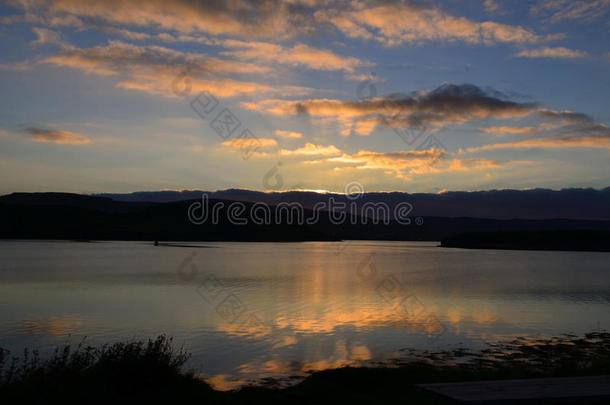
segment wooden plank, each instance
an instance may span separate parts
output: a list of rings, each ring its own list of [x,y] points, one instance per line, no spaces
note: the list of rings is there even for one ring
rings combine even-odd
[[[601,376],[567,377],[508,380],[477,381],[453,383],[419,384],[417,387],[458,403],[513,403],[517,402],[532,403],[543,400],[610,400],[610,375]]]

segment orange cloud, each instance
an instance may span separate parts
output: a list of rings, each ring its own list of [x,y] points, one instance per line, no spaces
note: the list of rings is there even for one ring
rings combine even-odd
[[[41,60],[45,63],[79,69],[85,72],[100,75],[121,77],[125,79],[118,83],[119,87],[138,90],[171,97],[176,95],[176,90],[180,91],[189,86],[191,92],[208,91],[220,97],[227,97],[258,92],[270,92],[278,90],[265,85],[252,82],[246,82],[224,77],[227,73],[266,73],[267,68],[247,63],[225,60],[200,54],[182,52],[159,46],[138,46],[118,41],[109,41],[108,45],[88,48],[64,47],[59,54]]]
[[[480,128],[480,131],[486,133],[512,134],[533,134],[538,131],[537,127],[524,127],[502,126],[492,126],[488,127]]]
[[[315,99],[300,101],[269,99],[256,102],[241,103],[245,108],[277,115],[291,115],[306,114],[310,116],[335,119],[343,125],[342,134],[347,135],[354,133],[367,136],[379,125],[400,128],[439,126],[454,122],[460,123],[487,118],[518,118],[526,116],[537,110],[534,103],[518,103],[496,97],[471,84],[455,85],[447,83],[431,91],[420,91],[406,95],[379,97],[353,101],[348,101],[333,99]]]
[[[390,46],[396,46],[406,43],[416,43],[424,41],[461,41],[474,44],[513,43],[538,43],[555,37],[544,37],[520,26],[509,25],[489,21],[485,22],[476,22],[463,17],[456,17],[449,14],[438,7],[406,0],[396,3],[380,3],[370,8],[360,3],[351,10],[332,9],[328,10],[319,10],[316,14],[319,20],[328,21],[349,37],[378,41]]]
[[[106,34],[115,35],[134,41],[146,41],[155,40],[167,43],[198,43],[208,45],[218,45],[219,41],[211,39],[202,35],[194,35],[182,34],[176,35],[164,32],[156,34],[151,34],[129,30],[128,29],[112,27],[100,26],[99,29]]]
[[[374,130],[381,122],[379,118],[364,118],[366,119],[348,120],[344,120],[343,124],[344,128],[342,129],[340,133],[345,136],[353,134],[364,135],[370,135]]]
[[[537,114],[543,118],[554,120],[563,120],[575,123],[589,123],[593,122],[592,118],[585,114],[571,111],[569,110],[558,111],[546,109],[538,109]]]
[[[449,172],[462,171],[469,171],[473,169],[478,169],[497,168],[501,166],[498,161],[490,159],[480,159],[474,158],[472,159],[451,159],[450,163],[445,171]]]
[[[449,158],[449,154],[444,150],[434,149],[390,152],[377,152],[361,150],[355,154],[343,154],[338,157],[328,158],[325,162],[344,165],[344,167],[335,167],[335,170],[342,170],[347,167],[365,170],[383,170],[385,174],[394,176],[401,179],[410,180],[412,175],[430,173],[453,172],[487,169],[500,167],[500,163],[494,160],[478,158],[472,159],[465,159]]]
[[[130,25],[159,28],[167,30],[174,30],[185,33],[193,33],[204,32],[215,35],[234,35],[248,38],[253,37],[268,37],[287,36],[297,30],[305,30],[308,25],[307,21],[313,18],[301,8],[288,2],[236,0],[228,2],[210,1],[195,2],[187,0],[177,0],[170,2],[159,0],[131,0],[127,2],[120,0],[109,0],[92,2],[87,0],[53,0],[43,1],[15,0],[14,3],[18,4],[29,14],[42,13],[49,18],[87,18],[79,21],[97,19],[116,25]]]
[[[229,140],[222,143],[223,146],[226,146],[231,148],[243,150],[252,147],[254,144],[258,148],[272,147],[277,146],[277,140],[270,138],[236,138],[238,139]]]
[[[297,44],[290,48],[285,48],[279,45],[261,42],[249,42],[233,40],[228,40],[223,42],[223,46],[236,49],[222,52],[221,54],[235,57],[242,60],[254,60],[268,62],[276,62],[293,66],[302,66],[313,69],[320,70],[344,70],[351,73],[357,68],[363,66],[371,66],[371,63],[362,61],[354,57],[342,57],[329,50],[315,48],[304,44]]]
[[[36,142],[47,142],[61,144],[67,144],[78,145],[89,144],[91,141],[84,136],[65,131],[53,130],[30,127],[23,130],[27,133],[32,136],[32,140]]]
[[[275,130],[275,135],[283,138],[292,139],[298,139],[303,137],[303,134],[299,132],[280,130]]]
[[[110,72],[116,75],[128,69],[143,69],[147,67],[157,68],[177,67],[183,70],[187,68],[216,73],[222,72],[233,73],[264,73],[269,70],[264,67],[248,63],[220,59],[203,54],[182,52],[157,45],[139,46],[111,39],[106,46],[97,46],[89,48],[79,48],[71,46],[63,50],[59,55],[50,57],[44,60],[45,62],[81,68],[97,73],[99,68],[103,73]]]
[[[446,152],[438,149],[432,149],[428,150],[399,151],[395,152],[375,152],[362,150],[353,155],[344,154],[340,157],[327,159],[331,162],[346,163],[356,163],[360,164],[357,168],[368,169],[390,169],[394,170],[414,167],[418,167],[426,163],[440,159],[446,156]]]
[[[310,155],[327,156],[337,155],[341,154],[341,151],[333,145],[325,146],[317,145],[310,143],[306,143],[305,146],[294,150],[280,149],[280,155],[292,156],[299,155],[312,156]]]
[[[581,137],[547,138],[530,139],[514,142],[493,144],[476,147],[468,148],[466,152],[474,152],[494,150],[505,149],[517,149],[538,148],[555,149],[579,147],[590,148],[597,148],[610,149],[610,137],[606,136],[579,136]]]
[[[543,36],[521,26],[497,23],[492,21],[479,22],[453,15],[436,5],[405,0],[394,2],[338,2],[257,0],[205,1],[175,0],[171,2],[159,0],[109,0],[93,2],[86,0],[12,0],[13,4],[21,6],[30,20],[51,25],[69,25],[81,28],[85,27],[98,28],[103,25],[126,25],[173,31],[196,38],[203,33],[216,36],[223,35],[244,38],[264,38],[285,39],[300,34],[312,34],[334,26],[349,37],[378,41],[390,46],[423,41],[460,41],[477,44],[510,43],[535,43],[558,38],[563,35]],[[576,18],[582,16],[601,15],[608,0],[598,0],[572,9],[558,18]],[[497,9],[494,2],[486,1],[486,9]],[[123,32],[133,39],[144,37]],[[324,63],[333,63],[334,58]]]

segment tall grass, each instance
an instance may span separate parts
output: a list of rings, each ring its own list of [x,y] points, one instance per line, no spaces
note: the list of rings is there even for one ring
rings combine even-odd
[[[56,349],[53,355],[47,359],[41,359],[38,351],[24,351],[22,357],[12,356],[8,351],[0,349],[0,403],[54,403],[56,399],[66,403],[128,403],[134,400],[147,400],[155,403],[167,399],[175,399],[176,393],[182,390],[189,395],[195,386],[201,392],[211,391],[208,385],[181,369],[190,356],[182,349],[174,349],[172,338],[162,335],[153,340],[108,344],[97,347],[86,346],[82,343],[73,349],[69,344]]]

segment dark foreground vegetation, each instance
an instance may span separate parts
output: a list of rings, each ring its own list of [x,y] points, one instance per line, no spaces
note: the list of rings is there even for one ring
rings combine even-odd
[[[461,234],[441,241],[441,247],[450,247],[484,249],[540,250],[588,251],[601,251],[610,252],[610,231],[596,230],[539,230],[537,231],[514,231],[492,232],[474,232]]]
[[[208,384],[182,369],[188,357],[184,351],[173,349],[171,339],[163,336],[147,342],[120,343],[93,348],[81,345],[73,350],[68,346],[57,350],[50,359],[42,360],[34,353],[26,352],[20,358],[12,357],[4,350],[0,356],[0,404],[96,404],[183,403],[220,404],[344,404],[395,404],[399,403],[424,404],[444,403],[437,399],[416,389],[414,385],[419,383],[610,374],[610,333],[596,332],[580,337],[566,335],[555,338],[537,340],[517,339],[511,342],[490,345],[487,349],[474,353],[463,350],[428,352],[404,351],[404,358],[397,360],[392,367],[374,368],[345,368],[314,373],[296,385],[287,388],[247,387],[231,392],[214,391]]]

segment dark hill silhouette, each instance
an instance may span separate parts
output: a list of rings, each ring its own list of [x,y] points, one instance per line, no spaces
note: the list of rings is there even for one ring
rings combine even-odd
[[[0,196],[0,204],[22,205],[35,206],[58,206],[97,210],[110,213],[139,211],[155,204],[148,202],[130,202],[116,201],[108,197],[93,196],[70,193],[52,192],[43,192],[41,193],[13,193],[8,195]]]
[[[139,240],[196,241],[226,240],[239,241],[274,241],[331,240],[335,239],[307,227],[290,224],[284,220],[276,224],[256,226],[252,224],[243,226],[231,224],[227,219],[227,202],[224,202],[224,209],[220,211],[218,224],[205,223],[201,225],[195,225],[188,220],[187,214],[188,208],[192,201],[181,201],[169,203],[139,203],[119,202],[103,197],[90,197],[73,194],[57,193],[32,194],[23,193],[0,197],[0,220],[3,224],[0,234],[0,238],[103,240]],[[221,201],[212,199],[209,203],[210,209]]]
[[[320,215],[320,219],[313,225],[291,224],[283,214],[278,222],[273,222],[267,225],[255,225],[249,217],[247,225],[236,225],[229,222],[227,216],[227,208],[232,201],[209,199],[209,210],[222,202],[217,225],[209,222],[198,225],[191,223],[187,216],[188,207],[197,200],[160,203],[115,201],[109,198],[63,193],[16,193],[0,197],[0,238],[72,239],[87,240],[151,240],[174,241],[294,241],[351,239],[374,240],[427,240],[436,241],[467,232],[522,230],[564,230],[587,229],[610,230],[610,221],[575,220],[569,219],[536,220],[522,219],[493,219],[460,217],[454,218],[430,216],[418,217],[412,216],[411,225],[405,225],[392,221],[388,224],[364,224],[357,217],[353,225],[350,217],[340,225],[332,225],[327,215]],[[245,218],[253,203],[246,203]],[[313,216],[312,212],[305,212],[305,219]]]
[[[545,189],[517,190],[498,190],[467,192],[447,192],[439,194],[423,193],[383,192],[366,193],[355,201],[359,204],[385,202],[392,208],[398,203],[409,202],[414,206],[413,215],[422,216],[487,218],[500,219],[553,219],[557,218],[572,219],[610,220],[610,187],[599,190],[588,188],[563,189],[558,191]],[[301,191],[272,192],[268,193],[241,189],[228,189],[217,191],[204,191],[196,190],[137,192],[126,194],[99,194],[117,201],[142,202],[166,202],[197,199],[205,192],[210,198],[236,201],[261,202],[274,205],[282,201],[293,201],[301,203],[306,208],[311,209],[316,202],[326,201],[331,197],[338,201],[349,201],[343,194],[324,194]]]

